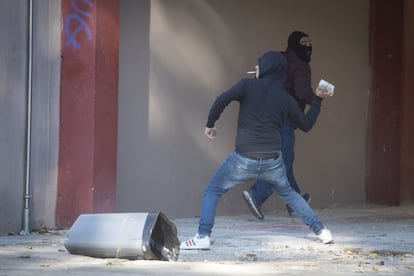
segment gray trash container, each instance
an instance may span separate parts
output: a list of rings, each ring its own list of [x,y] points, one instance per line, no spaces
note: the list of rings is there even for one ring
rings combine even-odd
[[[64,243],[65,248],[72,254],[103,258],[116,258],[135,259],[176,261],[179,254],[179,247],[180,243],[177,234],[176,226],[162,213],[108,213],[104,214],[83,214],[79,216],[67,234],[67,238]]]

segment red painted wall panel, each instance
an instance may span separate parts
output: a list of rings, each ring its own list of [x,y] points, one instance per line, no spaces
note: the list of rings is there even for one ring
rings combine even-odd
[[[371,0],[371,30],[370,57],[372,72],[372,84],[370,98],[367,139],[366,194],[367,200],[374,203],[390,205],[399,205],[405,202],[414,203],[414,110],[411,106],[414,102],[414,94],[412,93],[414,68],[414,40],[413,36],[414,28],[414,2],[410,0],[398,0],[394,1],[380,0]]]
[[[370,61],[372,72],[372,83],[369,103],[368,118],[366,166],[366,196],[368,201],[380,204],[395,205],[399,203],[400,167],[400,125],[401,77],[402,37],[403,33],[402,8],[403,0],[397,0],[392,2],[385,0],[371,0]]]
[[[403,70],[403,85],[402,89],[403,93],[402,102],[401,131],[402,129],[401,142],[401,188],[400,193],[401,203],[414,203],[414,110],[413,106],[414,100],[414,95],[413,91],[414,83],[414,34],[414,1],[410,0],[405,0],[404,5],[404,33],[405,33],[403,45],[404,53],[402,62]]]
[[[56,210],[56,223],[58,227],[69,227],[81,213],[104,212],[115,211],[116,173],[117,110],[118,84],[118,56],[119,34],[119,1],[113,0],[85,1],[77,1],[63,0],[62,5],[62,14],[64,22],[64,29],[62,33],[62,46],[60,118],[60,136],[58,182],[58,194]]]
[[[93,204],[95,212],[105,212],[115,210],[117,158],[117,150],[118,100],[119,51],[119,16],[120,12],[119,1],[105,0],[99,0],[97,15],[97,32],[96,65],[96,93],[100,96],[96,97],[95,122],[95,154],[94,158],[95,164],[94,171],[95,181],[97,189],[94,199]]]

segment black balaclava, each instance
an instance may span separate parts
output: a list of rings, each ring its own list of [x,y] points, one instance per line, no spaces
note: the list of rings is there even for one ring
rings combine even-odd
[[[312,46],[307,47],[309,46],[301,45],[299,40],[303,37],[308,36],[308,35],[302,32],[298,31],[293,31],[290,35],[288,39],[288,49],[289,49],[296,53],[298,57],[302,60],[307,63],[309,63],[311,59],[312,50]]]

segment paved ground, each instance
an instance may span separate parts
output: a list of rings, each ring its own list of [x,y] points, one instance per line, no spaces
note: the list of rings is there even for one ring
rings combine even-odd
[[[103,259],[69,254],[63,244],[66,238],[66,231],[51,231],[47,233],[22,236],[8,236],[0,237],[0,276],[13,275],[176,275],[303,275],[350,275],[364,273],[370,275],[414,275],[414,205],[401,207],[381,207],[375,206],[356,208],[341,208],[316,210],[333,233],[335,244],[325,245],[317,242],[313,234],[297,219],[291,219],[282,211],[266,214],[265,220],[260,221],[247,214],[242,216],[218,217],[214,231],[214,243],[210,251],[181,251],[177,262],[112,259]],[[197,218],[172,220],[177,227],[180,241],[190,237],[196,232]]]

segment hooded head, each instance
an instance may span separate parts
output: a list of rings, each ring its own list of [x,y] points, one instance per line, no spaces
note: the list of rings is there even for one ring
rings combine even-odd
[[[310,43],[307,45],[303,45],[300,40],[304,37],[309,37],[309,35],[299,31],[295,31],[290,34],[290,35],[288,39],[288,47],[286,47],[296,53],[297,56],[302,60],[307,63],[309,63],[311,59],[312,50],[312,46]]]
[[[259,78],[266,77],[270,77],[279,80],[283,80],[286,72],[287,64],[286,60],[283,55],[279,52],[273,51],[269,51],[260,56],[258,60],[259,72]]]

